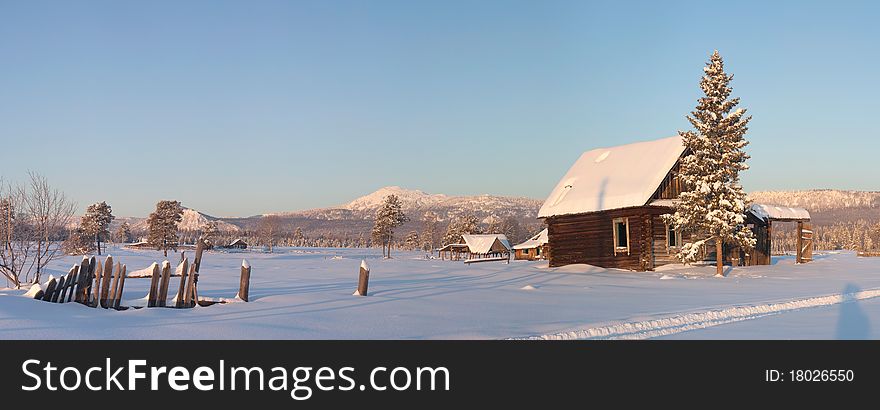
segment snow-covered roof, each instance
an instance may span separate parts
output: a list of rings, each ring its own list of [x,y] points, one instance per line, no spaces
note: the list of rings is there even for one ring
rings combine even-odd
[[[513,249],[530,249],[539,247],[546,244],[548,241],[548,230],[546,227],[544,230],[527,240],[517,245],[513,246]]]
[[[538,214],[539,218],[571,214],[576,214],[645,205],[681,156],[685,150],[680,135],[662,139],[593,150],[583,153],[560,181],[545,201]]]
[[[240,244],[246,244],[243,239],[239,238],[237,239],[236,239],[230,243],[230,246]]]
[[[676,199],[656,199],[649,202],[650,207],[651,206],[657,206],[668,207],[673,208],[678,200]]]
[[[763,204],[752,204],[750,210],[754,215],[766,221],[771,220],[810,220],[810,215],[806,209]]]
[[[485,254],[493,252],[506,252],[510,250],[511,246],[507,238],[504,234],[466,234],[461,236],[468,248],[469,252],[477,254]]]

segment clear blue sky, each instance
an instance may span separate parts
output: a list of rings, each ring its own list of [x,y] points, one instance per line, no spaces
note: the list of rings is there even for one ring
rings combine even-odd
[[[233,216],[334,205],[390,184],[449,194],[489,193],[544,198],[582,150],[668,136],[689,126],[685,118],[699,96],[698,82],[710,51],[719,49],[734,77],[734,92],[754,117],[749,135],[752,169],[743,176],[747,190],[822,188],[880,190],[878,103],[880,55],[877,2],[788,2],[388,1],[0,1],[0,174],[8,181],[22,180],[27,169],[39,171],[81,205],[108,200],[117,215],[147,215],[158,199],[175,199],[212,215]]]

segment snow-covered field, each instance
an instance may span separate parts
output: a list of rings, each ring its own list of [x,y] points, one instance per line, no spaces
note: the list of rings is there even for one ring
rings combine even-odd
[[[859,258],[849,252],[820,254],[812,264],[794,265],[791,258],[775,258],[775,265],[732,269],[726,278],[713,277],[714,267],[665,266],[656,272],[635,273],[580,265],[550,269],[545,262],[480,263],[476,264],[425,259],[422,253],[396,252],[393,260],[380,259],[379,250],[349,249],[284,249],[272,254],[254,252],[206,253],[201,269],[200,296],[231,299],[237,293],[241,261],[246,258],[253,268],[250,290],[251,301],[185,309],[148,308],[119,311],[88,308],[78,304],[52,304],[21,297],[25,290],[0,290],[0,339],[214,339],[381,339],[572,338],[784,338],[877,338],[880,320],[880,258]],[[130,272],[162,260],[161,252],[109,249],[114,258],[126,264]],[[133,304],[147,294],[149,279],[126,280],[124,299]],[[353,296],[362,258],[371,266],[369,297]],[[68,257],[50,267],[57,277],[80,258]],[[168,256],[175,263],[180,256]]]

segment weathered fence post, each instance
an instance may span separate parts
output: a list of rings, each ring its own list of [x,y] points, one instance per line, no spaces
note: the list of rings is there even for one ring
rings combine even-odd
[[[192,296],[193,296],[193,290],[196,267],[195,263],[190,266],[190,270],[187,278],[183,296],[183,303],[182,307],[186,307],[189,308],[194,307]]]
[[[171,270],[170,272],[171,267],[170,262],[166,260],[162,265],[162,275],[160,283],[157,304],[158,307],[162,307],[166,306],[167,297],[169,284],[170,280]]]
[[[160,276],[160,272],[159,265],[155,263],[151,266],[153,267],[152,272],[151,279],[150,288],[148,296],[148,302],[147,307],[155,307],[158,297],[158,293],[159,289],[158,287]]]
[[[113,275],[114,268],[112,256],[108,255],[106,259],[104,264],[101,282],[100,293],[100,298],[99,303],[101,307],[106,308],[108,307],[108,298],[111,284],[111,280]]]
[[[79,274],[76,282],[73,294],[73,301],[77,302],[81,302],[84,291],[85,293],[86,282],[86,278],[88,275],[88,258],[84,256],[81,262],[78,266],[78,270]]]
[[[114,270],[112,283],[110,284],[109,293],[106,299],[102,300],[101,304],[103,308],[112,308],[115,302],[117,290],[121,273],[121,263],[117,262]]]
[[[61,303],[64,303],[72,301],[79,284],[79,265],[73,265],[67,274],[72,278],[68,285],[68,292],[62,295]]]
[[[55,292],[56,284],[56,279],[50,276],[50,278],[44,290],[44,294],[42,296],[42,301],[51,301],[52,296]]]
[[[247,260],[243,260],[241,266],[240,289],[237,296],[240,299],[245,302],[249,302],[249,280],[251,273],[251,267]]]
[[[361,296],[368,296],[368,289],[369,275],[370,269],[365,260],[362,260],[359,271],[359,277],[357,291],[354,295]]]
[[[181,277],[178,288],[178,291],[175,302],[175,307],[179,308],[183,307],[184,299],[184,294],[186,287],[186,281],[188,276],[189,264],[188,259],[184,258],[182,263],[179,267]]]
[[[69,271],[67,275],[67,279],[64,287],[63,287],[58,303],[64,303],[73,295],[74,291],[74,286],[77,281],[77,274],[79,270],[79,265],[74,265]]]
[[[89,275],[83,301],[84,304],[91,307],[96,307],[98,303],[100,294],[100,284],[103,266],[96,257],[92,256],[88,261],[88,265]]]
[[[98,307],[100,304],[100,300],[101,284],[103,280],[103,268],[104,264],[97,260],[96,259],[96,264],[94,282],[94,290],[93,295],[91,295],[92,301],[87,301],[89,306]]]
[[[192,291],[193,304],[194,306],[198,304],[198,283],[200,266],[203,253],[207,245],[205,242],[203,237],[199,237],[197,244],[195,257],[193,265],[195,269],[194,268],[194,273]]]
[[[60,295],[66,284],[67,277],[66,275],[59,278],[54,291],[51,296],[49,301],[53,303],[57,303]]]
[[[114,296],[115,296],[111,305],[112,308],[119,310],[122,298],[124,287],[125,280],[127,273],[127,267],[123,264],[120,271],[118,281],[118,285],[115,291]]]

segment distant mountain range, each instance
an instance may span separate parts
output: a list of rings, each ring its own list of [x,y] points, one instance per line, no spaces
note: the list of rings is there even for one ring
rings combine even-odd
[[[219,232],[228,233],[235,233],[241,230],[241,226],[227,222],[221,218],[214,217],[189,208],[184,208],[181,222],[177,226],[182,231],[195,231],[199,230],[210,221],[216,221]],[[141,232],[147,230],[147,218],[141,217],[116,217],[111,225],[111,233],[124,222],[128,222],[133,232]]]
[[[510,216],[524,219],[535,218],[543,200],[519,197],[510,197],[490,195],[460,196],[450,196],[442,194],[431,194],[418,190],[405,189],[398,186],[385,187],[340,206],[292,212],[281,213],[282,216],[298,218],[311,218],[327,220],[352,219],[372,219],[388,195],[396,195],[400,200],[404,212],[412,219],[420,219],[428,211],[436,213],[442,222],[461,214],[472,213],[482,220],[494,217],[506,217]]]
[[[754,202],[784,206],[805,208],[810,212],[813,223],[820,225],[829,225],[839,222],[852,222],[861,219],[872,221],[880,220],[880,192],[874,191],[860,191],[824,189],[820,190],[780,191],[759,191],[748,194]]]
[[[472,213],[487,225],[495,218],[514,217],[528,230],[540,230],[541,222],[535,218],[543,200],[530,198],[489,195],[456,196],[429,193],[390,185],[338,206],[280,213],[285,229],[292,230],[298,227],[308,236],[342,237],[355,238],[369,235],[373,217],[386,196],[393,194],[398,196],[405,212],[411,220],[398,231],[421,230],[421,220],[426,211],[437,213],[442,226],[457,215]],[[805,208],[811,212],[814,223],[824,225],[861,219],[880,220],[880,192],[836,190],[804,190],[800,191],[759,191],[748,194],[754,202]],[[216,221],[221,232],[227,235],[236,235],[242,231],[254,229],[261,216],[238,218],[220,218],[211,216],[193,209],[185,208],[182,222],[178,225],[182,231],[197,231],[209,221]],[[134,232],[146,231],[146,217],[123,217],[115,219],[113,229],[123,222],[129,222]]]

